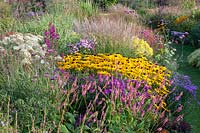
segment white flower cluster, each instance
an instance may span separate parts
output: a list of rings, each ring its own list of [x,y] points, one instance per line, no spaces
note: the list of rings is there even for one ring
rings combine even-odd
[[[31,64],[32,60],[35,59],[40,59],[40,58],[45,56],[46,50],[46,45],[44,44],[42,45],[39,43],[43,41],[43,37],[39,35],[34,35],[29,33],[25,34],[20,33],[16,33],[13,35],[11,35],[7,37],[4,37],[0,42],[0,44],[3,44],[4,46],[9,45],[13,46],[12,47],[15,51],[19,51],[20,55],[23,57],[22,62],[22,64]],[[34,59],[33,57],[34,54]]]
[[[21,62],[23,64],[30,64],[34,62],[32,61],[40,61],[41,64],[45,64],[47,65],[49,64],[45,59],[48,52],[47,52],[48,50],[46,44],[42,43],[41,45],[40,42],[43,42],[43,37],[39,35],[35,35],[28,33],[24,34],[20,33],[15,33],[15,34],[5,37],[1,40],[0,41],[0,45],[3,47],[0,47],[0,51],[2,51],[7,47],[12,47],[13,50],[19,52],[19,55],[23,58]],[[53,59],[57,61],[63,60],[61,59],[63,58],[58,55],[54,56],[56,57],[50,57]]]

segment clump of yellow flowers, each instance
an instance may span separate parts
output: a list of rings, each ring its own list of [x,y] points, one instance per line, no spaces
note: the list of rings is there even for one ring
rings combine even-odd
[[[115,73],[117,72],[130,79],[133,79],[141,81],[145,81],[148,85],[152,86],[157,93],[162,94],[168,94],[169,91],[167,90],[166,86],[170,85],[169,76],[170,78],[170,72],[166,67],[157,65],[158,64],[154,64],[143,57],[139,58],[131,58],[123,57],[122,55],[118,54],[105,54],[89,55],[85,55],[78,53],[77,54],[64,56],[64,62],[58,62],[58,69],[69,70],[85,71],[92,72],[96,72],[100,74],[110,75]]]
[[[133,39],[133,50],[134,54],[138,55],[136,56],[140,56],[143,55],[141,56],[151,57],[153,54],[153,50],[146,41],[137,37]]]
[[[187,19],[188,19],[188,16],[181,16],[177,18],[176,19],[174,22],[175,24],[179,24],[183,22]]]

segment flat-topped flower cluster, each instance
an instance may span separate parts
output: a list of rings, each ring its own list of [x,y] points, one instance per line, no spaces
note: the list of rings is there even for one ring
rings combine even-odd
[[[144,56],[149,57],[153,56],[153,50],[145,40],[138,38],[134,38],[133,41],[133,49],[134,53],[138,56]]]
[[[49,53],[48,45],[44,43],[44,37],[39,35],[34,35],[30,33],[22,34],[24,33],[14,33],[14,34],[4,37],[1,41],[0,39],[0,44],[2,45],[0,48],[1,52],[2,50],[3,52],[4,48],[9,47],[13,49],[15,51],[19,53],[20,57],[22,57],[22,59],[21,63],[24,64],[31,64],[35,61],[39,61],[43,64],[48,62],[43,61],[45,60],[43,59],[46,58],[46,54]],[[62,59],[59,55],[55,57],[51,57],[58,61],[62,60]]]
[[[5,47],[7,46],[11,46],[14,50],[19,52],[23,59],[22,60],[22,64],[31,64],[32,60],[32,55],[36,55],[34,57],[39,59],[41,57],[45,56],[45,53],[46,45],[42,45],[39,43],[43,41],[43,37],[39,35],[35,35],[28,33],[24,34],[20,33],[15,33],[15,34],[5,37],[0,41],[0,44]]]

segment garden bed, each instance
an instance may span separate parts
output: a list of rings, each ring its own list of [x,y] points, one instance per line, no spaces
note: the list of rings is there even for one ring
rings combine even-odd
[[[66,133],[71,132],[109,132],[130,132],[153,133],[198,132],[200,127],[198,118],[200,109],[200,93],[199,89],[200,85],[200,72],[199,67],[200,62],[198,48],[198,31],[199,10],[193,2],[187,5],[185,4],[186,0],[182,2],[161,1],[127,2],[122,2],[113,0],[101,1],[95,0],[91,1],[67,0],[69,1],[60,0],[50,1],[40,0],[32,1],[0,1],[0,105],[0,132],[51,132],[62,132]],[[177,8],[181,8],[181,12],[172,13],[167,11]]]

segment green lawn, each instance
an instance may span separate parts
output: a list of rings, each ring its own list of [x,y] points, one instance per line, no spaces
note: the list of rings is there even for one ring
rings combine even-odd
[[[191,46],[187,45],[184,45],[183,50],[183,62],[181,62],[179,67],[178,72],[186,75],[190,76],[193,83],[194,84],[198,86],[197,96],[197,100],[200,101],[200,69],[193,67],[189,64],[188,64],[187,60],[187,56],[196,49]],[[199,133],[200,131],[200,105],[197,105],[197,102],[193,102],[190,107],[185,107],[185,113],[186,111],[185,118],[190,124],[191,124],[193,129],[192,132],[193,133]],[[181,45],[176,45],[175,47],[177,50],[177,52],[180,56],[182,49],[181,51],[182,47]]]

